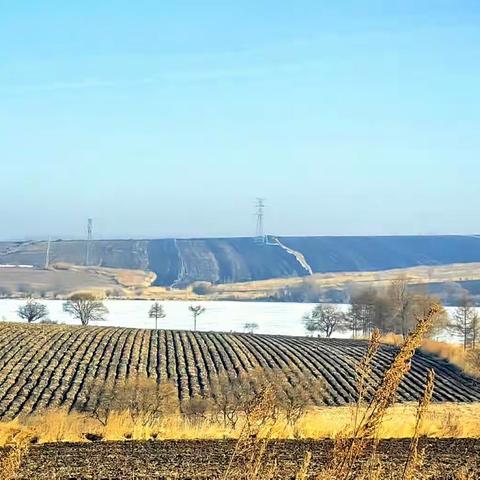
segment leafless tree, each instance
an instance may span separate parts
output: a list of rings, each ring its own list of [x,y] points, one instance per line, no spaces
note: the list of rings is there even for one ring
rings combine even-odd
[[[228,377],[227,373],[222,373],[212,380],[212,412],[217,421],[221,422],[224,428],[235,428],[241,415],[243,405],[245,388],[245,383],[242,378],[238,377],[233,379]]]
[[[249,333],[251,334],[255,333],[253,332],[259,328],[259,327],[257,323],[255,322],[248,322],[244,324],[244,330]]]
[[[292,370],[275,370],[271,372],[264,372],[265,377],[265,381],[270,383],[273,387],[275,392],[275,401],[279,409],[283,414],[287,423],[291,426],[294,427],[307,410],[315,404],[315,397],[319,397],[326,387],[323,381],[315,378],[308,378]]]
[[[10,289],[6,287],[0,287],[0,298],[8,298],[12,293]]]
[[[34,292],[33,289],[30,284],[24,283],[19,283],[16,287],[17,292],[21,293],[24,297],[28,297],[32,296]]]
[[[211,410],[211,403],[210,399],[205,398],[201,397],[195,397],[182,402],[182,412],[184,416],[191,420],[207,419],[208,414]]]
[[[425,317],[434,305],[440,306],[440,310],[432,323],[426,334],[427,337],[434,337],[448,328],[449,322],[449,317],[447,311],[443,307],[440,300],[436,297],[428,294],[426,290],[421,290],[412,294],[411,315],[413,315],[415,323],[420,318]]]
[[[97,399],[93,407],[88,412],[92,417],[98,421],[104,426],[107,424],[111,414],[115,409],[116,394],[114,384],[110,383],[104,383],[98,379],[93,385],[89,396]]]
[[[18,316],[22,319],[26,320],[30,323],[34,322],[38,320],[42,320],[46,318],[49,314],[47,306],[43,304],[33,300],[28,300],[27,303],[19,307],[17,311]]]
[[[197,318],[206,311],[205,307],[204,307],[200,305],[191,305],[188,307],[190,312],[192,313],[194,322],[194,331],[196,331],[197,323]]]
[[[470,347],[475,348],[480,331],[480,323],[477,311],[473,300],[470,294],[465,290],[459,298],[459,303],[453,314],[449,327],[451,332],[462,337],[463,345],[465,350]]]
[[[385,289],[375,289],[371,288],[353,292],[350,297],[351,305],[346,317],[346,328],[352,331],[353,339],[360,335],[366,336],[370,334],[373,328],[377,328],[382,333],[393,332],[405,336],[413,329],[417,322],[418,318],[426,315],[432,305],[440,305],[439,300],[421,289],[412,290],[408,288],[408,282],[404,279],[400,279],[393,282]],[[429,330],[428,335],[432,336],[446,327],[446,313],[443,309],[443,313],[437,316],[432,326]]]
[[[63,310],[67,313],[71,314],[72,316],[80,321],[82,325],[87,325],[93,321],[100,321],[105,320],[105,316],[108,314],[108,310],[101,300],[96,299],[96,297],[90,294],[87,293],[83,294],[73,294],[63,305]]]
[[[387,294],[391,301],[394,321],[400,328],[400,332],[403,338],[405,339],[411,329],[415,326],[416,322],[411,314],[412,296],[409,290],[408,280],[401,278],[392,282]]]
[[[352,331],[353,338],[357,338],[359,335],[366,336],[370,333],[376,322],[377,315],[376,314],[377,292],[372,289],[365,289],[367,290],[353,291],[350,297],[350,308],[345,318],[345,327]]]
[[[133,423],[145,426],[152,425],[161,418],[174,414],[178,409],[178,393],[176,387],[170,383],[165,383],[157,384],[155,380],[144,377],[128,378],[125,381],[115,385],[103,385],[99,384],[93,386],[98,399],[90,414],[103,425],[107,424],[111,414],[114,412],[128,412],[131,418]]]
[[[154,318],[155,320],[155,328],[157,331],[158,327],[158,319],[162,319],[166,317],[166,314],[163,307],[159,302],[155,301],[151,307],[149,311],[149,318]]]
[[[306,330],[311,333],[318,332],[323,333],[326,338],[330,338],[335,331],[342,331],[345,327],[345,315],[336,306],[330,305],[320,304],[315,307],[311,313],[304,316],[303,321]]]
[[[162,383],[158,385],[154,380],[142,377],[135,379],[129,379],[116,390],[116,409],[121,410],[128,411],[134,423],[140,423],[144,425],[151,425],[163,416],[167,416],[172,414],[178,406],[178,392],[175,386],[170,383]]]
[[[467,365],[472,373],[478,377],[480,376],[480,349],[473,349],[468,352],[467,357]]]

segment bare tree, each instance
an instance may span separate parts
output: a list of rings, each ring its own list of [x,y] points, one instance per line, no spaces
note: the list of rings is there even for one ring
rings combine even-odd
[[[459,304],[453,314],[449,327],[451,332],[462,337],[464,350],[471,347],[475,348],[479,333],[480,333],[480,323],[474,302],[469,292],[464,291],[459,299]]]
[[[306,330],[312,333],[316,332],[320,332],[324,334],[326,338],[330,338],[335,331],[342,331],[345,327],[345,315],[336,306],[320,304],[315,307],[311,313],[304,316],[303,320]]]
[[[434,337],[448,328],[449,322],[449,317],[447,312],[438,298],[429,294],[425,291],[421,290],[412,294],[411,313],[414,317],[414,321],[418,323],[418,318],[422,318],[426,316],[433,306],[436,305],[441,308],[431,324],[431,325],[425,335],[430,338]]]
[[[244,330],[248,333],[253,334],[255,330],[257,330],[259,327],[257,323],[253,322],[248,322],[244,324]]]
[[[472,348],[475,349],[477,348],[477,344],[478,338],[480,335],[480,318],[477,312],[475,312],[475,314],[472,319],[472,333],[471,338]]]
[[[353,292],[350,297],[350,308],[345,318],[345,327],[352,331],[353,338],[357,338],[358,335],[366,336],[370,333],[378,319],[376,314],[377,292],[371,289],[370,289]]]
[[[216,378],[212,379],[212,384],[211,386],[213,394],[211,400],[211,404],[212,412],[217,421],[221,422],[224,428],[235,428],[240,417],[242,410],[246,389],[250,389],[250,383],[242,377],[230,378],[227,374],[222,372]]]
[[[163,307],[159,302],[155,301],[151,307],[149,311],[149,318],[154,318],[155,320],[155,328],[157,331],[158,327],[158,319],[162,319],[166,317],[166,314]]]
[[[28,297],[32,296],[34,292],[33,289],[30,284],[26,283],[19,283],[16,287],[17,292],[23,294],[24,297]]]
[[[87,293],[85,294],[73,294],[63,305],[63,310],[67,313],[71,314],[74,318],[80,320],[82,325],[87,325],[93,321],[100,321],[105,320],[105,316],[108,314],[108,310],[101,300],[96,299],[96,297]]]
[[[26,304],[19,307],[17,311],[18,316],[22,319],[26,320],[30,323],[34,322],[38,320],[42,320],[46,318],[49,314],[47,306],[41,303],[37,302],[33,300],[28,300]]]
[[[205,420],[211,410],[211,403],[210,399],[198,396],[185,400],[182,404],[182,414],[187,418],[194,421],[201,419]]]
[[[262,372],[266,381],[274,388],[275,394],[275,401],[279,410],[283,413],[286,421],[290,426],[294,427],[307,410],[315,404],[315,399],[321,397],[325,389],[325,384],[322,380],[311,377],[307,377],[293,370],[279,370],[267,371]]]
[[[165,383],[157,384],[155,380],[143,377],[129,379],[116,389],[115,402],[115,408],[118,410],[128,411],[134,423],[139,423],[144,426],[151,425],[161,418],[173,414],[178,408],[178,391],[174,385],[170,383]]]
[[[12,293],[10,289],[6,287],[0,287],[0,298],[8,298]]]
[[[467,360],[467,365],[469,369],[472,373],[478,377],[479,375],[480,377],[480,349],[473,349],[468,352],[466,360]]]
[[[155,380],[144,377],[130,377],[123,382],[115,384],[110,383],[106,385],[98,382],[93,385],[91,395],[95,395],[98,399],[92,410],[89,410],[90,415],[105,426],[113,412],[128,412],[134,424],[140,424],[144,426],[152,425],[161,418],[176,413],[178,409],[178,391],[174,385],[170,383],[157,384]]]
[[[204,307],[200,305],[191,305],[188,307],[190,312],[192,312],[194,323],[194,331],[196,331],[197,323],[197,318],[206,311],[205,307]]]
[[[392,282],[389,289],[388,294],[391,301],[393,312],[393,317],[395,322],[400,328],[400,332],[403,338],[405,339],[410,331],[414,327],[416,323],[411,313],[412,296],[409,291],[407,279],[401,278]]]

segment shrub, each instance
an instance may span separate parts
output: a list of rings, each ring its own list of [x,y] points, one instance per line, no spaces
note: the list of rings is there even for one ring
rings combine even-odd
[[[195,294],[200,295],[207,295],[211,293],[212,293],[213,289],[212,285],[210,282],[202,281],[200,282],[195,282],[192,286],[192,290]]]

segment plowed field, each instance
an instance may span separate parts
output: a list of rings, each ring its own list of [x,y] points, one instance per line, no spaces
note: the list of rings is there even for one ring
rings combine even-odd
[[[64,406],[68,408],[87,409],[97,401],[91,387],[102,382],[114,383],[136,375],[144,375],[159,381],[169,381],[177,385],[179,399],[212,394],[211,385],[218,375],[224,373],[233,378],[245,371],[258,367],[281,372],[290,380],[292,375],[323,379],[325,386],[322,392],[313,392],[315,402],[330,405],[341,405],[356,399],[355,366],[364,353],[367,344],[363,341],[320,339],[316,338],[201,332],[128,329],[122,328],[11,324],[0,324],[0,417],[12,418],[21,413],[26,414],[50,407]],[[464,374],[452,365],[425,352],[416,352],[412,368],[398,390],[398,401],[416,401],[421,395],[428,368],[435,368],[437,375],[433,401],[467,402],[480,401],[480,383]],[[396,351],[395,347],[383,346],[375,359],[369,391],[374,391],[382,374],[390,363]]]
[[[236,443],[229,441],[169,441],[167,442],[123,442],[66,444],[47,444],[33,447],[23,462],[18,478],[26,480],[34,479],[38,480],[111,479],[177,479],[214,480],[222,478]],[[421,448],[426,447],[425,469],[432,476],[426,477],[435,480],[446,480],[453,479],[453,472],[467,465],[473,476],[461,478],[479,478],[480,440],[431,440],[421,441]],[[293,479],[307,451],[312,452],[311,479],[315,478],[314,473],[318,473],[329,457],[332,445],[331,441],[278,441],[270,444],[265,458],[275,458],[279,461],[275,479]],[[380,455],[386,466],[384,478],[393,479],[401,478],[402,470],[401,466],[407,456],[409,440],[387,440],[380,443]]]

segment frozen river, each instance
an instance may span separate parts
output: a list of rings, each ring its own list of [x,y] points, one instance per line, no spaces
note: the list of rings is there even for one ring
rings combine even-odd
[[[166,318],[159,320],[159,328],[170,329],[193,329],[192,315],[188,308],[192,303],[203,305],[207,309],[198,319],[196,329],[206,331],[231,331],[240,332],[245,331],[244,323],[258,323],[257,333],[292,335],[304,335],[305,331],[302,322],[302,317],[313,309],[315,305],[306,303],[213,301],[197,302],[175,301],[165,301],[160,303],[164,306]],[[104,302],[109,311],[105,321],[91,324],[95,325],[141,328],[154,328],[154,320],[148,317],[149,310],[153,302],[146,300],[108,300]],[[41,302],[46,304],[49,310],[49,318],[59,323],[74,324],[80,324],[63,311],[63,301],[57,300],[46,300]],[[26,300],[1,299],[0,304],[0,321],[21,321],[17,315],[17,310],[20,305],[24,304]],[[439,339],[450,341],[455,341],[446,331]],[[333,336],[346,338],[350,336],[349,332],[340,333],[335,332]],[[339,305],[344,310],[348,310],[348,305]]]

